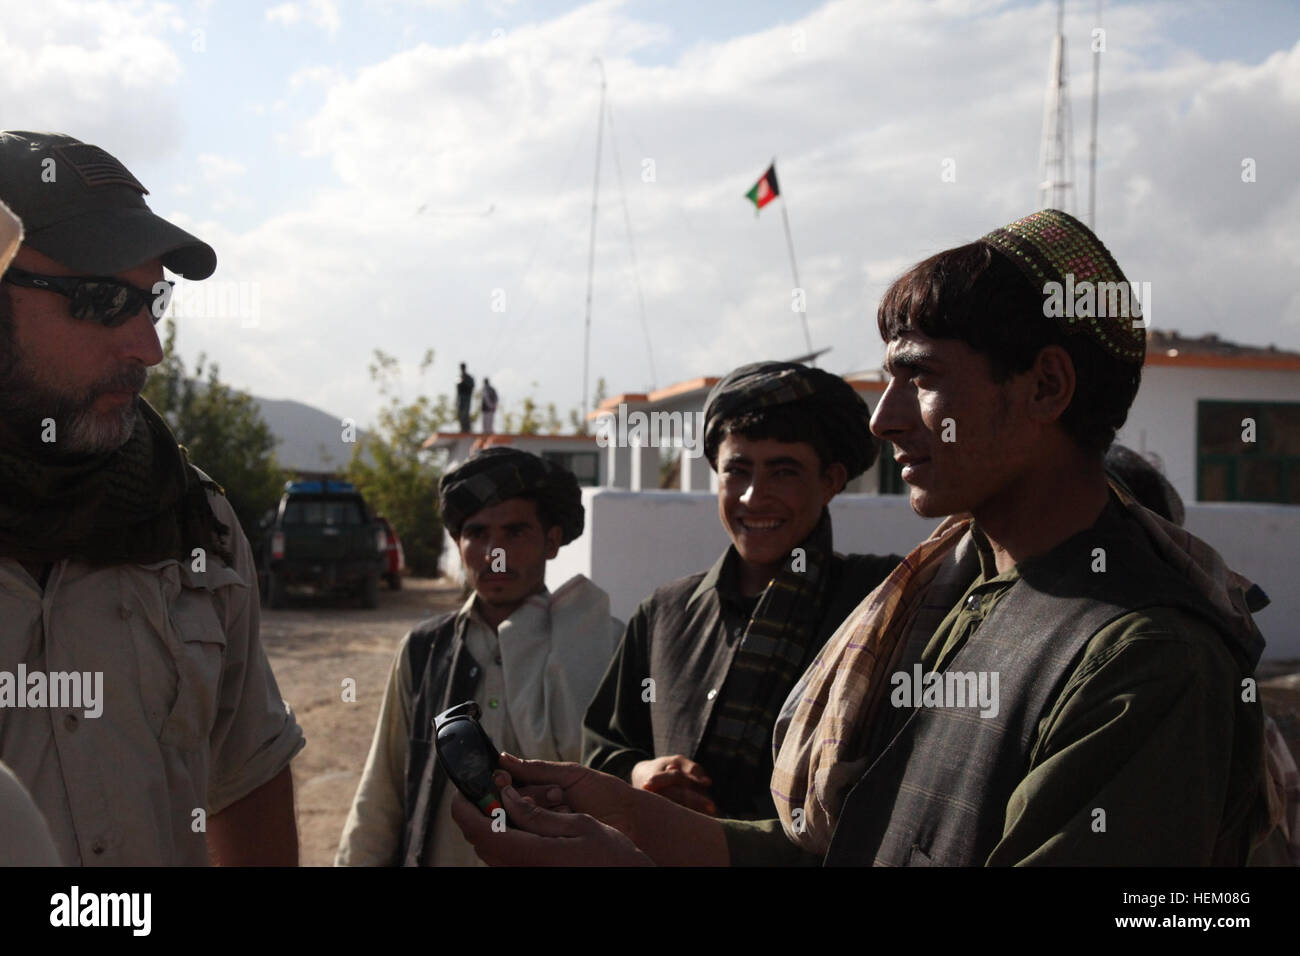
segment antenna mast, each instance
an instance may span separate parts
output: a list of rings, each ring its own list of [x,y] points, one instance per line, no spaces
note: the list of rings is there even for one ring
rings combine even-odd
[[[1072,129],[1067,82],[1066,49],[1064,34],[1064,0],[1058,0],[1058,23],[1053,42],[1044,112],[1043,133],[1040,152],[1039,208],[1054,208],[1069,212],[1073,197],[1074,173]]]
[[[1100,35],[1093,38],[1093,78],[1091,108],[1091,127],[1089,169],[1089,197],[1088,226],[1096,232],[1095,204],[1096,194],[1097,131],[1099,106],[1099,74],[1101,53],[1104,48],[1104,30]],[[1101,29],[1102,0],[1097,0],[1097,29]]]
[[[595,167],[593,182],[592,215],[591,219],[589,253],[584,340],[582,388],[582,421],[585,429],[587,420],[589,396],[588,387],[590,331],[591,323],[597,207],[602,135],[604,123],[606,79],[602,61],[597,57],[593,59],[601,71],[601,92],[599,105]]]

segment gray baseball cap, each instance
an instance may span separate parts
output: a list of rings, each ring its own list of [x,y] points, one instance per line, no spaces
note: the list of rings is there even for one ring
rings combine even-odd
[[[25,245],[81,273],[105,276],[123,272],[158,257],[167,269],[190,280],[207,279],[216,269],[216,254],[209,245],[155,214],[143,200],[148,191],[118,160],[104,150],[63,134],[20,131],[0,131],[0,197],[24,223]]]

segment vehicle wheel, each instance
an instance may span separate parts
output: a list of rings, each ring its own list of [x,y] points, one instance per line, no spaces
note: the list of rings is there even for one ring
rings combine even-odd
[[[267,572],[267,606],[271,609],[282,609],[285,605],[285,598],[284,587],[279,575],[274,572]]]
[[[386,580],[390,589],[394,591],[400,591],[402,587],[402,582],[400,574],[393,573],[386,575]]]
[[[378,605],[378,591],[379,579],[378,574],[371,574],[366,577],[362,586],[360,604],[363,609],[375,609]]]

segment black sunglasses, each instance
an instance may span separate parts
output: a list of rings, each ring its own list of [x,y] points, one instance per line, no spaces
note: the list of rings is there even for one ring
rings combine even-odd
[[[149,292],[117,279],[107,278],[40,275],[12,267],[4,273],[2,281],[22,287],[57,293],[71,299],[70,310],[73,317],[80,320],[94,320],[108,328],[120,326],[142,310],[148,308],[155,325],[166,311],[175,283],[169,280],[160,280],[154,287],[158,292]]]

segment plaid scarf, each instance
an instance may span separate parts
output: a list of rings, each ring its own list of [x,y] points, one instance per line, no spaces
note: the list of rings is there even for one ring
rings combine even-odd
[[[864,770],[863,754],[870,729],[888,693],[887,675],[896,669],[911,628],[942,565],[971,527],[971,517],[965,515],[948,517],[927,540],[919,544],[836,631],[790,695],[793,714],[786,729],[778,725],[775,741],[777,753],[770,787],[787,837],[809,853],[826,854],[843,800]],[[1249,614],[1245,596],[1251,582],[1227,568],[1219,554],[1198,538],[1140,506],[1127,493],[1111,485],[1120,502],[1145,531],[1158,555],[1203,595],[1217,612],[1229,646],[1251,673],[1265,643]]]
[[[804,669],[828,601],[832,534],[829,512],[824,508],[820,521],[761,594],[734,655],[710,721],[710,729],[695,757],[720,785],[737,794],[753,792],[767,772],[774,723],[790,689]]]
[[[157,412],[143,398],[137,400],[138,416],[133,433],[124,445],[114,451],[73,461],[43,461],[2,447],[0,458],[0,556],[29,563],[50,563],[64,559],[79,559],[95,565],[153,562],[171,558],[187,562],[196,546],[233,564],[233,559],[219,539],[230,532],[213,514],[204,488],[217,486],[199,475]]]

